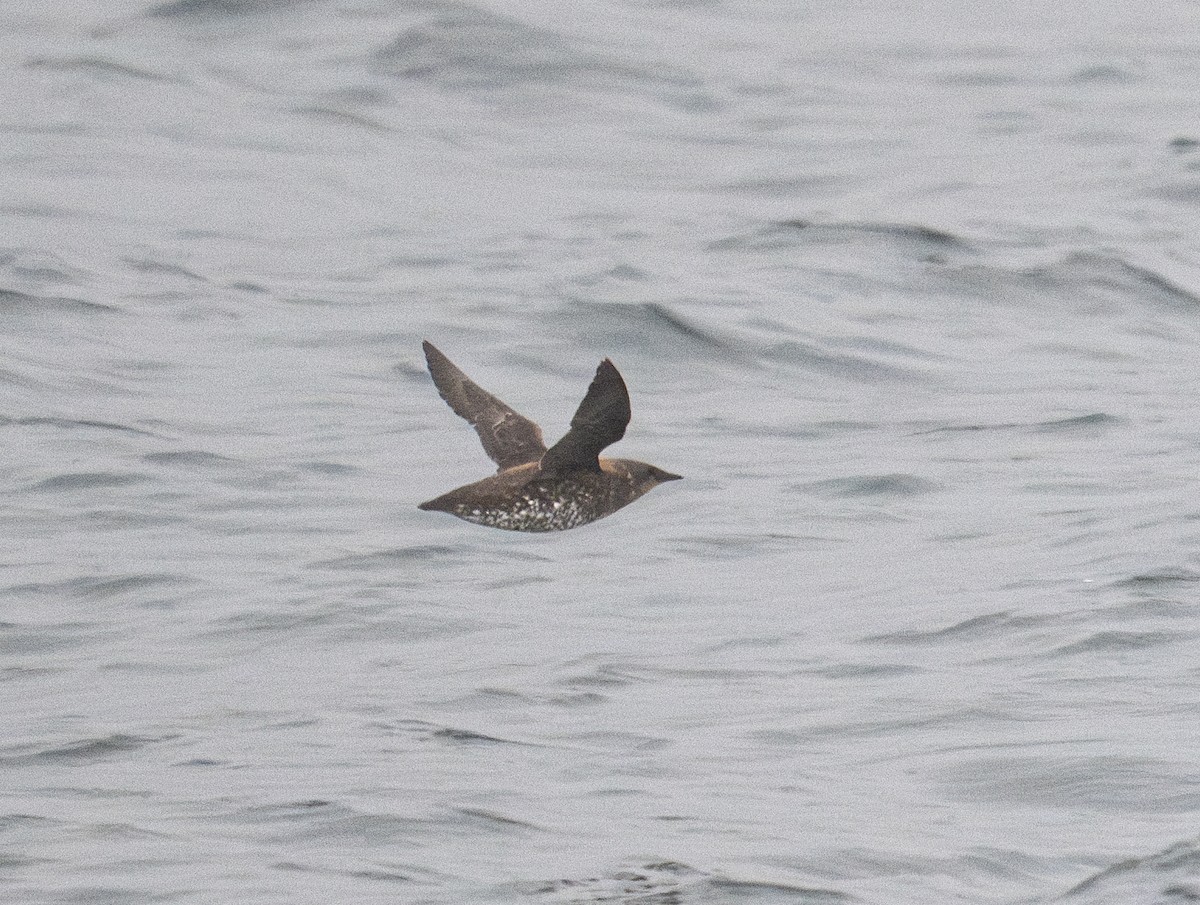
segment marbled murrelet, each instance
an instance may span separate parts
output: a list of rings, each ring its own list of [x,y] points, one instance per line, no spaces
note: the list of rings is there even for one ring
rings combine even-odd
[[[547,450],[539,426],[475,384],[428,341],[422,343],[430,372],[442,398],[476,429],[486,453],[499,467],[496,475],[461,487],[419,505],[422,510],[443,511],[474,523],[509,530],[535,532],[566,530],[608,516],[662,483],[682,477],[634,460],[599,458],[600,451],[622,438],[631,415],[627,386],[609,359],[602,361],[566,435]]]

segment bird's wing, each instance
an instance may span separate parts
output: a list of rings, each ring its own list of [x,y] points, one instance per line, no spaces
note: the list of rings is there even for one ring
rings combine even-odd
[[[626,386],[619,372],[609,359],[605,359],[599,366],[585,397],[576,411],[567,434],[546,452],[541,460],[542,474],[557,474],[576,469],[600,471],[598,455],[606,447],[622,438],[631,416],[630,402]]]
[[[474,427],[487,454],[499,467],[500,471],[541,458],[546,451],[539,426],[484,390],[472,381],[430,342],[424,341],[423,346],[430,373],[440,394],[454,412],[469,422]]]

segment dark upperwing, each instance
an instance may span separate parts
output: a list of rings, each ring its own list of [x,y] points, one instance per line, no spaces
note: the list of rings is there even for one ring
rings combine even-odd
[[[423,347],[431,375],[440,394],[454,412],[469,422],[475,429],[486,453],[498,466],[500,471],[540,459],[547,452],[539,426],[484,390],[472,381],[442,353],[428,341],[423,341]]]
[[[576,411],[567,434],[542,456],[541,467],[543,474],[560,474],[573,470],[600,471],[599,454],[603,449],[622,438],[631,416],[630,402],[626,386],[616,367],[606,358],[599,366],[585,397]]]

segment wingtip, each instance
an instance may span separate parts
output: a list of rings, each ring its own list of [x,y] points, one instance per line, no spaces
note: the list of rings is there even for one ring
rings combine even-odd
[[[594,380],[600,378],[604,375],[616,378],[624,383],[622,375],[610,358],[606,357],[602,361],[597,368]]]
[[[451,364],[446,355],[439,349],[427,340],[422,340],[422,347],[428,368],[432,375],[437,368],[444,368]]]

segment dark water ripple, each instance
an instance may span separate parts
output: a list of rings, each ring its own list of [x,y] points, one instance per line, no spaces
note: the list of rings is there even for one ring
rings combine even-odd
[[[1068,287],[1083,285],[1101,293],[1127,298],[1135,297],[1143,304],[1179,306],[1186,312],[1200,311],[1200,294],[1178,285],[1173,281],[1149,268],[1129,262],[1118,255],[1089,252],[1076,252],[1056,264],[1031,272],[1037,277],[1051,284]]]
[[[56,765],[93,763],[120,757],[140,750],[146,746],[169,740],[170,737],[151,738],[121,734],[116,734],[99,738],[90,738],[51,747],[35,747],[26,745],[0,750],[0,762],[15,766],[42,764]]]
[[[629,867],[606,876],[557,880],[528,884],[521,889],[538,901],[553,903],[592,903],[612,902],[643,903],[647,905],[670,905],[674,903],[747,902],[769,905],[792,903],[798,905],[855,901],[854,897],[833,889],[797,886],[781,883],[737,879],[696,870],[683,863],[667,861]]]
[[[55,493],[75,491],[85,491],[120,488],[150,480],[148,476],[136,474],[115,474],[107,472],[85,472],[56,475],[38,482],[29,489],[34,492]]]
[[[825,480],[795,485],[790,489],[805,490],[821,495],[846,498],[882,496],[916,496],[936,492],[940,487],[937,483],[923,479],[916,475],[902,474],[867,475]]]
[[[191,471],[202,468],[217,470],[236,466],[237,459],[203,450],[177,450],[171,451],[148,453],[142,456],[142,461],[150,464],[182,468]]]
[[[921,371],[915,368],[901,366],[883,359],[891,356],[892,349],[883,347],[872,350],[883,355],[855,354],[835,349],[822,348],[820,344],[792,340],[774,343],[762,350],[763,357],[772,362],[813,372],[819,375],[841,380],[845,379],[867,383],[889,383],[919,381],[923,379]]]
[[[411,738],[424,742],[429,741],[443,743],[473,745],[479,744],[488,745],[527,745],[525,742],[499,738],[471,730],[446,726],[441,726],[418,720],[403,720],[387,724],[376,724],[374,728],[381,730],[387,734]]]
[[[184,576],[166,573],[147,573],[131,575],[83,575],[62,581],[25,583],[12,585],[7,588],[8,593],[21,595],[26,594],[59,598],[65,596],[87,601],[101,601],[116,598],[128,599],[143,592],[156,595],[167,587],[180,586],[190,583],[190,579]]]
[[[1149,758],[1134,758],[1100,755],[1091,757],[1053,756],[1012,757],[978,756],[972,763],[947,771],[943,779],[951,793],[966,800],[981,800],[992,798],[1010,803],[1038,803],[1059,808],[1081,808],[1101,812],[1142,808],[1148,811],[1189,813],[1200,803],[1200,783],[1188,778],[1186,765]]]
[[[1194,901],[1200,897],[1200,846],[1194,841],[1183,841],[1150,856],[1126,858],[1086,879],[1066,892],[1059,901],[1081,902],[1087,905],[1136,905]]]
[[[129,433],[149,437],[160,436],[152,432],[128,425],[87,419],[73,419],[57,417],[28,416],[20,417],[10,417],[0,416],[0,427],[15,426],[27,426],[36,427],[43,426],[60,428],[68,430],[79,429],[91,429]],[[147,459],[153,461],[152,457],[148,455]]]
[[[1163,632],[1159,631],[1117,631],[1107,630],[1094,633],[1088,637],[1056,649],[1055,654],[1068,655],[1087,653],[1109,654],[1150,649],[1156,650],[1196,638],[1198,633]]]
[[[153,82],[169,82],[175,80],[146,69],[95,56],[58,56],[56,57],[36,57],[25,61],[24,65],[29,68],[41,68],[71,72],[77,71],[81,75],[98,78],[127,78],[145,80]]]
[[[906,258],[945,264],[947,253],[969,256],[973,250],[966,241],[948,232],[927,226],[878,222],[825,222],[802,220],[788,220],[758,229],[752,233],[718,240],[709,245],[711,251],[776,252],[802,247],[854,244],[872,248],[877,252],[898,253]]]
[[[1127,587],[1137,589],[1152,590],[1162,587],[1169,588],[1181,584],[1185,587],[1189,584],[1200,580],[1200,572],[1186,568],[1166,568],[1131,576],[1115,583],[1114,587]]]
[[[110,313],[118,310],[111,306],[76,298],[60,297],[38,296],[12,290],[0,289],[0,315],[12,318],[23,315],[30,316],[52,314],[81,315]]]
[[[506,99],[516,90],[553,86],[578,91],[658,92],[666,88],[696,88],[699,82],[684,71],[661,63],[653,68],[628,62],[613,55],[599,53],[550,29],[533,27],[519,20],[465,4],[433,4],[443,10],[422,23],[408,28],[374,53],[373,62],[384,72],[395,77],[431,82],[445,89],[478,91]]]
[[[973,617],[946,627],[927,630],[907,630],[864,638],[863,641],[896,644],[923,644],[956,641],[966,638],[978,640],[1008,635],[1014,630],[1022,630],[1038,626],[1047,622],[1049,617],[1017,616],[1009,612],[998,612]]]

